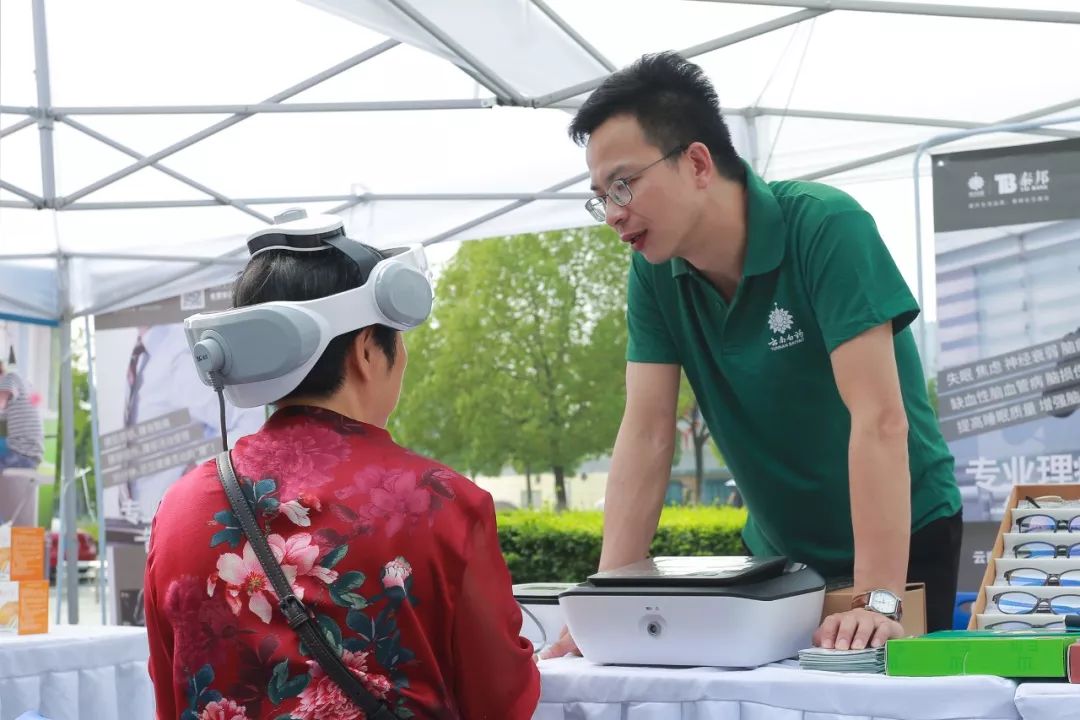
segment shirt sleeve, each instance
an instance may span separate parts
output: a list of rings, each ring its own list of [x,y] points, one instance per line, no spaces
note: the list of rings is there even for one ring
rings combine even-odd
[[[17,377],[10,373],[6,373],[0,379],[0,392],[8,392],[12,400],[17,399],[21,396],[22,392],[21,384],[18,381]]]
[[[808,246],[804,258],[807,287],[818,325],[830,353],[840,345],[868,330],[891,321],[894,335],[906,328],[919,315],[919,307],[880,235],[872,216],[863,210],[846,210],[826,217]]]
[[[172,632],[167,620],[159,615],[159,610],[163,605],[156,596],[157,586],[155,571],[157,556],[154,549],[154,539],[157,521],[155,517],[151,530],[151,545],[147,560],[144,582],[144,613],[149,646],[149,656],[148,669],[154,688],[156,713],[159,720],[172,720],[175,716],[174,712],[177,707],[175,694],[173,663],[173,639]]]
[[[634,256],[629,270],[627,300],[627,316],[628,342],[626,360],[633,362],[667,364],[676,364],[680,362],[676,346],[667,323],[660,309],[647,261],[639,256]]]
[[[488,496],[482,509],[482,516],[472,529],[467,559],[453,623],[454,688],[461,716],[473,720],[527,720],[532,717],[539,699],[540,679],[530,641],[520,636],[522,615],[512,593],[510,576],[499,547],[492,499]]]

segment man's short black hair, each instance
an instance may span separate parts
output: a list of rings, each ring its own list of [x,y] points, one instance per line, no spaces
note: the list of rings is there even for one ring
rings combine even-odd
[[[252,258],[235,283],[233,293],[233,305],[239,307],[274,301],[305,301],[325,297],[361,286],[367,279],[367,271],[363,271],[350,259],[336,248],[317,252],[294,252],[286,250],[267,250]],[[296,397],[328,397],[338,391],[344,383],[346,356],[361,328],[335,337],[298,387],[284,399]],[[384,325],[374,325],[373,338],[392,366],[396,359],[397,331]]]
[[[635,117],[642,128],[646,139],[664,153],[699,141],[708,147],[718,171],[724,177],[745,183],[745,169],[733,146],[729,130],[722,117],[718,98],[715,89],[700,67],[674,52],[643,55],[631,65],[612,74],[592,93],[578,111],[569,128],[569,135],[578,144],[584,146],[595,129],[612,117],[625,114]]]

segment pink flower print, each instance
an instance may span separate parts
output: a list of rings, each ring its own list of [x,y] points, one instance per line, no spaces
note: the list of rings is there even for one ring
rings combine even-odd
[[[384,588],[388,590],[393,587],[405,589],[405,582],[412,572],[411,566],[402,556],[398,556],[395,560],[388,562],[384,567],[382,573],[382,581]]]
[[[283,514],[295,525],[303,527],[308,527],[312,524],[309,515],[309,510],[305,507],[297,500],[292,500],[279,505],[279,512]]]
[[[362,492],[369,493],[374,489],[382,487],[383,482],[387,472],[386,468],[373,463],[367,463],[362,470],[358,472],[354,475],[354,480],[351,489]]]
[[[299,696],[299,704],[291,713],[294,720],[361,720],[366,716],[347,697],[336,683],[326,675],[320,666],[313,660],[307,660],[310,670],[311,680]],[[385,700],[393,686],[386,676],[369,671],[367,667],[368,653],[344,650],[341,655],[344,663],[372,695],[381,700]]]
[[[207,704],[198,716],[198,720],[247,720],[246,708],[227,697],[219,701],[214,701]]]
[[[338,576],[337,572],[315,564],[321,552],[321,547],[313,541],[312,536],[308,533],[298,533],[285,540],[279,535],[271,535],[268,539],[274,554],[281,564],[295,567],[296,577],[312,576],[327,584],[334,582]],[[302,589],[294,585],[294,590],[299,598],[302,598]]]
[[[322,510],[321,502],[318,496],[309,492],[301,491],[298,496],[298,500],[301,504],[310,509],[319,512]]]
[[[187,683],[187,677],[206,664],[216,665],[224,661],[222,640],[231,640],[235,634],[237,622],[222,596],[208,599],[202,590],[202,582],[196,576],[182,576],[170,582],[165,595],[165,610],[173,626],[175,659],[174,666],[175,683],[183,685]]]
[[[208,581],[208,594],[212,596],[215,592],[217,578],[226,583],[226,600],[234,614],[238,615],[243,603],[242,595],[248,595],[248,608],[265,623],[270,623],[272,612],[270,598],[276,597],[269,581],[249,542],[245,544],[242,556],[231,553],[224,553],[218,558],[216,578],[213,574]],[[282,559],[285,555],[285,542],[279,535],[271,535],[268,539],[272,552],[281,565],[284,575],[298,596],[302,599],[302,589],[295,586],[296,567],[285,563]]]
[[[362,515],[372,519],[384,519],[386,535],[391,536],[399,532],[406,523],[414,524],[424,516],[428,515],[431,508],[431,494],[424,488],[418,486],[416,475],[410,470],[393,470],[384,472],[380,486],[370,490],[370,503],[363,508]]]
[[[254,434],[234,454],[234,462],[238,471],[243,475],[257,480],[268,477],[276,479],[281,499],[295,499],[304,486],[319,486],[332,481],[335,467],[350,457],[350,447],[346,440],[331,428],[317,423],[302,423]]]

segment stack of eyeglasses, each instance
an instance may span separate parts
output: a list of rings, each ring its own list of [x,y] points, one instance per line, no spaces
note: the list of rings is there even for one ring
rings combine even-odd
[[[1026,497],[1018,501],[1016,510],[1034,509],[1073,508],[1080,508],[1080,500],[1065,499],[1056,495],[1044,495],[1046,496]]]
[[[984,630],[1031,631],[1071,629],[1080,621],[1080,500],[1066,500],[1058,496],[1026,497],[1011,513],[1011,531],[1004,534],[1002,555],[994,560],[995,577],[992,586],[986,588],[986,611],[977,616],[977,626]]]

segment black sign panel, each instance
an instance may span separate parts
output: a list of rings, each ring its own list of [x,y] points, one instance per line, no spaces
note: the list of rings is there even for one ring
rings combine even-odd
[[[935,230],[939,232],[1080,218],[1080,138],[1021,146],[935,155],[932,162]]]

